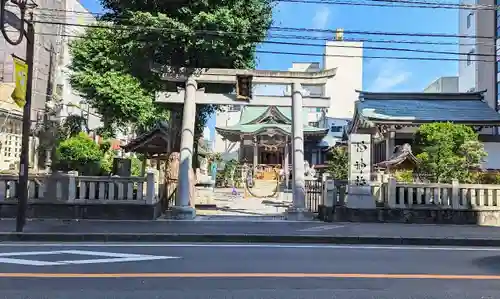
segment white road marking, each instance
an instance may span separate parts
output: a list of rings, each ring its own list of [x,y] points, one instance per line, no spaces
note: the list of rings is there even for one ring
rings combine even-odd
[[[63,265],[57,262],[50,262],[34,260],[21,259],[9,258],[0,258],[0,263],[13,264],[19,265],[38,266],[48,266]]]
[[[319,226],[307,228],[299,230],[297,231],[305,232],[322,231],[334,229],[345,227],[342,225],[322,225],[324,226]]]
[[[36,243],[20,243],[0,243],[0,247],[68,247],[79,248],[92,247],[109,248],[113,247],[146,248],[150,247],[171,248],[260,248],[264,249],[269,248],[281,249],[279,248],[300,249],[319,249],[342,250],[423,250],[446,251],[490,251],[495,252],[500,251],[500,247],[466,247],[436,246],[415,246],[409,245],[405,246],[363,245],[352,245],[304,244],[238,244],[216,243]],[[10,254],[0,253],[0,256],[13,256]]]
[[[82,264],[110,263],[125,262],[132,262],[156,260],[169,259],[177,259],[182,257],[168,256],[161,256],[141,254],[115,253],[110,252],[75,250],[60,250],[58,251],[42,251],[18,252],[0,253],[3,258],[0,258],[0,263],[11,264],[37,266],[54,266],[59,265]],[[68,254],[88,256],[106,257],[99,259],[71,260],[66,260],[49,262],[29,259],[23,259],[11,258],[9,257],[22,256],[58,255],[62,254]]]

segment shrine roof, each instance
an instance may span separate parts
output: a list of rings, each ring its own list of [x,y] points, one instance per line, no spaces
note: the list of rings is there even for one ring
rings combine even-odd
[[[168,135],[170,131],[168,122],[161,122],[157,123],[155,127],[151,130],[143,134],[132,140],[127,144],[121,147],[127,152],[134,152],[146,154],[162,154],[168,152]]]
[[[376,164],[377,167],[386,168],[397,166],[401,164],[406,161],[410,161],[413,165],[418,165],[418,160],[414,155],[412,152],[411,147],[408,143],[398,146],[395,147],[394,152],[388,160],[381,162]]]
[[[282,134],[287,135],[292,135],[292,130],[291,125],[287,124],[271,124],[262,123],[258,124],[238,124],[233,126],[227,127],[215,128],[219,133],[224,136],[231,135],[237,135],[239,136],[243,134],[254,135],[269,132]],[[305,135],[313,135],[324,136],[328,133],[329,129],[312,127],[305,124],[303,129]]]
[[[217,132],[229,140],[239,140],[242,135],[272,134],[276,133],[286,135],[292,135],[292,112],[291,107],[261,106],[247,106],[242,109],[239,122],[233,126],[223,127],[216,127]],[[326,128],[318,128],[307,125],[307,110],[303,112],[304,132],[305,136],[316,136],[323,137],[330,131]]]
[[[262,106],[246,106],[242,108],[241,113],[239,124],[253,124],[258,122],[264,117],[270,115],[274,115],[279,117],[283,122],[287,123],[291,123],[292,117],[292,111],[291,107]],[[303,119],[307,124],[307,110],[304,109],[303,114]]]
[[[420,124],[432,122],[452,122],[475,125],[500,125],[500,114],[489,106],[484,100],[483,92],[465,93],[381,93],[359,92],[359,99],[356,103],[355,108],[355,122],[360,119],[376,124],[386,123],[389,124]]]

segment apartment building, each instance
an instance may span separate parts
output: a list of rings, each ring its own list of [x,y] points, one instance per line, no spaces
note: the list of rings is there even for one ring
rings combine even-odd
[[[449,76],[447,77],[440,77],[428,85],[423,91],[427,93],[455,93],[459,92],[459,77],[457,76]]]
[[[472,5],[472,9],[459,9],[459,35],[464,36],[459,39],[459,50],[462,59],[459,63],[459,91],[462,92],[486,90],[485,97],[485,101],[493,108],[497,109],[499,97],[498,94],[498,84],[500,77],[498,77],[498,69],[495,57],[497,40],[494,36],[497,36],[497,18],[495,10],[483,9],[473,9],[477,5],[482,5],[491,6],[496,4],[494,0],[465,0],[460,3]],[[489,130],[491,134],[495,130]]]

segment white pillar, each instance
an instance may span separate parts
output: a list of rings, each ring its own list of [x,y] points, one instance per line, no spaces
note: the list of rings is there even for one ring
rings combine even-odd
[[[305,210],[305,198],[306,194],[305,187],[304,162],[304,149],[303,126],[303,98],[301,85],[298,83],[292,83],[292,122],[293,166],[292,177],[293,187],[293,208],[288,211],[288,218],[293,218],[297,220],[309,220],[312,215]]]
[[[257,140],[254,136],[253,143],[253,166],[254,172],[256,168],[258,163],[258,149]]]
[[[285,149],[284,158],[284,169],[286,189],[288,189],[289,183],[289,147],[288,142],[289,140],[287,135],[285,141],[285,146],[284,151]]]
[[[174,217],[181,218],[191,218],[195,216],[195,212],[193,208],[189,206],[190,189],[189,174],[192,167],[193,153],[194,136],[196,112],[196,99],[197,81],[190,77],[185,84],[185,95],[183,111],[180,153],[180,160],[178,182],[178,187],[176,201],[176,205],[173,209]]]

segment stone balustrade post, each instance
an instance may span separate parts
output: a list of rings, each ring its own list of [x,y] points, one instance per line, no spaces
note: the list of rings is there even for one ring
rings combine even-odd
[[[146,197],[145,199],[147,204],[152,204],[156,202],[156,187],[155,176],[153,171],[148,171],[146,175]]]
[[[335,185],[335,181],[333,180],[327,180],[325,183],[325,188],[326,190],[325,195],[323,199],[324,203],[324,218],[323,216],[324,221],[328,222],[332,222],[334,219],[334,214],[337,198],[337,191]]]
[[[395,178],[394,177],[390,177],[388,180],[388,182],[386,184],[387,188],[386,191],[387,189],[386,195],[387,193],[387,201],[386,203],[389,208],[395,208],[397,207],[396,202],[396,194],[397,190],[396,186],[397,182]]]
[[[67,198],[67,202],[69,203],[73,203],[76,201],[77,195],[77,182],[76,178],[79,176],[78,172],[74,171],[69,171],[67,175],[68,189]],[[62,184],[60,184],[60,180],[57,180],[55,183],[57,189],[56,193],[58,198],[58,194],[63,194],[62,190]]]
[[[462,205],[460,203],[460,188],[459,181],[455,179],[453,180],[452,181],[451,201],[451,203],[452,209],[456,210],[457,209],[461,209]]]

